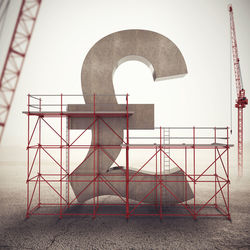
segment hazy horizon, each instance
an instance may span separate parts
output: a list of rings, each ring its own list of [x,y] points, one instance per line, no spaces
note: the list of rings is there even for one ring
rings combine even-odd
[[[129,103],[155,103],[155,126],[174,126],[230,126],[230,40],[229,17],[227,6],[231,2],[233,6],[237,38],[243,81],[247,96],[250,92],[250,75],[248,70],[250,63],[250,34],[249,30],[250,16],[250,1],[245,0],[219,1],[215,0],[187,1],[180,0],[176,1],[165,0],[153,1],[118,1],[112,0],[100,2],[96,0],[87,3],[78,0],[73,3],[65,0],[43,1],[42,4],[25,62],[0,148],[0,162],[25,162],[27,157],[25,149],[27,145],[27,117],[22,112],[27,108],[27,94],[82,94],[80,76],[82,63],[89,50],[99,39],[118,30],[131,29],[148,29],[159,33],[171,39],[181,51],[187,64],[188,73],[185,77],[157,82],[153,81],[152,73],[146,65],[140,62],[130,61],[120,65],[114,73],[113,81],[116,93],[130,93]],[[0,62],[3,62],[19,6],[22,1],[11,1],[6,23],[0,42],[3,51],[0,55]],[[237,132],[237,111],[234,107],[234,101],[236,97],[235,86],[233,81],[232,96],[233,134],[229,142],[235,145],[230,154],[230,160],[232,164],[236,164]],[[244,164],[249,166],[250,122],[249,106],[244,111]],[[69,13],[75,14],[65,20]]]

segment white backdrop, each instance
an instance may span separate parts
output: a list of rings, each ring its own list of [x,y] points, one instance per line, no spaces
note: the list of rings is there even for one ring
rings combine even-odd
[[[147,29],[160,33],[173,41],[179,48],[187,62],[188,74],[183,78],[154,82],[150,70],[142,63],[133,61],[122,64],[116,71],[114,77],[114,82],[116,93],[130,93],[130,103],[155,103],[155,124],[171,126],[230,126],[230,41],[229,16],[227,8],[229,1],[208,0],[136,0],[105,0],[101,1],[97,0],[86,1],[78,0],[43,0],[13,104],[0,148],[0,161],[12,161],[14,152],[16,161],[25,160],[25,150],[27,139],[27,120],[22,111],[26,110],[28,93],[35,94],[81,94],[80,74],[82,63],[89,49],[101,38],[116,31],[127,29]],[[250,31],[249,27],[250,19],[250,0],[232,0],[234,12],[242,74],[247,96],[250,97],[250,74],[249,70],[250,60]],[[2,63],[7,49],[15,20],[21,1],[11,1],[3,35],[0,40],[1,49],[0,58]],[[244,139],[246,144],[250,144],[250,112],[248,106],[244,113]],[[237,140],[237,118],[236,109],[233,107],[233,134],[230,142],[236,144]],[[233,84],[233,104],[236,97],[235,86]],[[245,155],[250,154],[248,146],[245,151]]]

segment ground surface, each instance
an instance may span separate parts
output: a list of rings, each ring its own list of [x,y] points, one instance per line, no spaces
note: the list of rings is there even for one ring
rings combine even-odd
[[[191,218],[165,218],[161,221],[155,217],[142,218],[142,217],[131,218],[128,222],[123,218],[115,217],[98,217],[94,220],[88,217],[66,217],[61,220],[56,216],[34,216],[25,221],[25,212],[26,206],[24,176],[8,166],[9,172],[5,169],[4,174],[0,178],[0,249],[250,249],[250,178],[246,177],[239,182],[235,179],[232,180],[231,189],[231,212],[232,220],[231,222],[224,218],[199,218],[196,222]]]

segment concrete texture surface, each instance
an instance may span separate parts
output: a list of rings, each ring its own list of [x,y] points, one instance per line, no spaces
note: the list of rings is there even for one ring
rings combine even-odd
[[[97,217],[94,221],[89,217],[66,217],[60,220],[55,216],[34,216],[27,220],[25,220],[26,187],[25,182],[25,166],[11,166],[1,165],[2,173],[0,177],[0,249],[250,249],[250,197],[249,193],[250,187],[250,180],[249,175],[240,181],[233,179],[231,186],[231,210],[232,220],[231,222],[224,218],[198,218],[197,222],[190,218],[164,218],[161,223],[158,217],[140,217],[132,218],[127,222],[124,218],[116,217]],[[204,189],[201,194],[206,193],[207,189]]]
[[[113,78],[113,74],[118,66],[122,63],[131,60],[137,60],[143,62],[151,69],[154,80],[158,80],[185,75],[187,72],[186,64],[182,54],[175,44],[165,36],[155,32],[147,30],[125,30],[116,32],[108,35],[100,40],[91,48],[86,56],[82,66],[81,81],[83,94],[88,95],[86,94],[108,95],[96,97],[96,103],[117,103],[115,96],[109,96],[114,95]],[[92,96],[84,96],[85,103],[92,103],[93,101]]]
[[[82,90],[86,105],[68,105],[68,112],[82,112],[82,118],[79,113],[77,118],[71,116],[69,128],[74,129],[87,129],[95,121],[95,125],[90,127],[92,130],[92,140],[91,145],[112,146],[99,149],[90,148],[85,160],[70,175],[70,183],[79,202],[84,202],[94,196],[112,194],[114,192],[104,183],[100,184],[98,190],[92,180],[99,174],[105,174],[105,178],[112,180],[125,180],[124,170],[114,170],[110,168],[120,153],[124,139],[123,132],[127,128],[126,111],[126,105],[117,103],[113,83],[113,74],[120,63],[130,60],[138,60],[143,62],[151,68],[154,80],[183,75],[187,73],[186,63],[180,51],[172,41],[158,33],[146,30],[123,30],[109,35],[98,41],[89,51],[83,63],[81,76],[82,84]],[[129,129],[154,129],[154,106],[149,104],[131,104],[129,107]],[[180,175],[176,177],[170,176],[166,179],[175,179],[181,182],[169,183],[168,187],[180,201],[184,200],[185,195],[184,174],[177,169],[173,174]],[[139,183],[130,183],[129,196],[135,200],[142,200],[153,187],[154,183],[149,182],[142,185]],[[126,196],[126,188],[125,183],[113,183],[117,191],[124,197]],[[163,203],[178,202],[174,198],[166,193],[163,197]],[[86,117],[88,113],[94,110],[94,106],[98,117]],[[189,186],[187,187],[187,199],[193,198],[193,194]],[[150,195],[144,202],[151,203],[155,202],[155,197]],[[154,172],[152,175],[147,177],[136,177],[141,179],[145,178],[149,181],[155,180]],[[130,170],[128,175],[133,176],[137,171]],[[85,176],[94,174],[93,179]],[[96,93],[95,100],[92,95]],[[113,175],[119,175],[118,178]]]

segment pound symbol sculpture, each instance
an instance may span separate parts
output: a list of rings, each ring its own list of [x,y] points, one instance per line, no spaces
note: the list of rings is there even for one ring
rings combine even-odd
[[[83,63],[81,76],[83,96],[86,104],[82,105],[68,105],[68,111],[93,112],[93,95],[95,95],[95,104],[96,120],[92,117],[72,117],[70,120],[70,129],[92,129],[92,140],[90,149],[84,161],[71,173],[70,178],[72,188],[76,196],[78,201],[82,203],[97,196],[108,195],[114,195],[118,192],[122,197],[126,197],[126,176],[125,171],[121,167],[115,168],[110,168],[120,153],[123,140],[123,132],[126,127],[126,118],[105,115],[105,112],[109,114],[113,114],[121,113],[126,111],[126,105],[122,104],[118,104],[115,95],[113,83],[113,73],[120,64],[129,60],[137,60],[146,64],[152,70],[153,80],[160,80],[172,77],[177,77],[187,73],[186,65],[183,57],[180,51],[172,41],[162,35],[155,32],[144,30],[125,30],[110,34],[97,42],[89,51]],[[128,104],[129,116],[129,129],[154,129],[154,104]],[[142,185],[138,182],[130,182],[129,187],[129,198],[135,200],[150,203],[156,202],[154,193],[145,198],[145,194],[149,193],[155,186],[153,180],[157,180],[154,173],[145,176],[135,175],[136,180],[149,180]],[[163,204],[182,202],[185,198],[190,199],[193,195],[188,184],[186,196],[184,195],[184,175],[179,169],[173,174],[166,177],[170,180],[182,180],[179,182],[170,182],[166,184],[171,192],[180,199],[178,201],[170,193],[165,190],[162,197]],[[113,180],[117,180],[120,182],[112,182],[112,187],[104,182]],[[129,170],[129,176],[131,177],[137,173],[133,170]],[[95,182],[96,178],[103,181],[99,181],[97,186]]]

